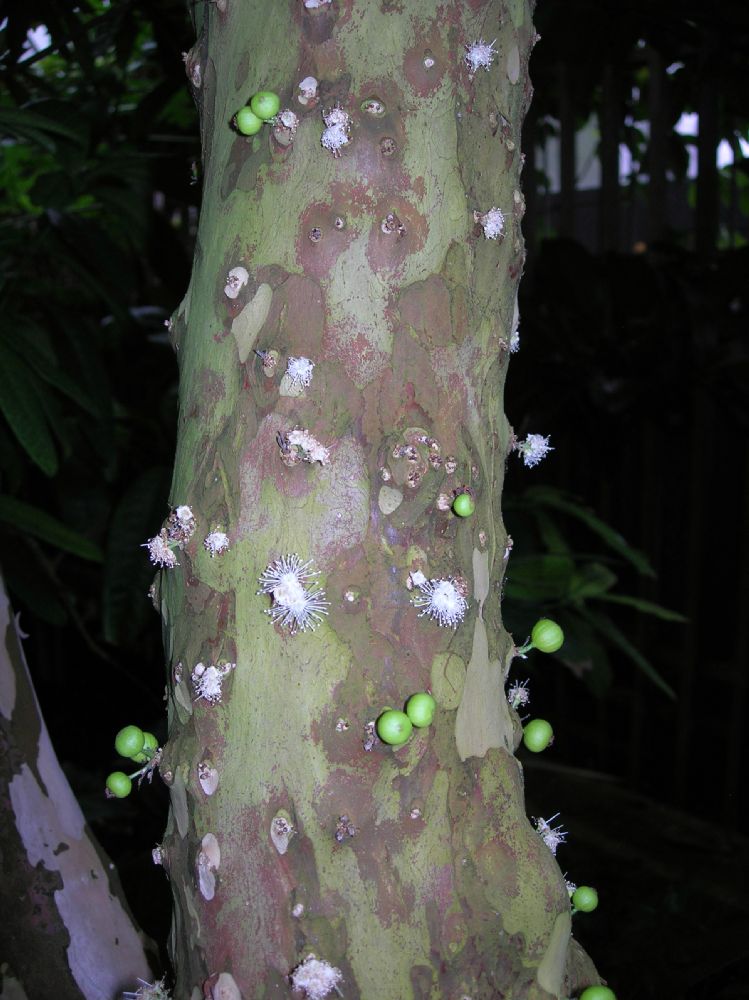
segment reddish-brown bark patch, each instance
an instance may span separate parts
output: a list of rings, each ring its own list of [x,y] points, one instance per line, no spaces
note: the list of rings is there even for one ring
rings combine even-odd
[[[301,219],[296,244],[296,259],[306,275],[310,275],[319,280],[327,278],[340,257],[349,247],[356,234],[356,230],[352,224],[355,217],[345,199],[341,198],[334,204],[330,202],[315,202],[306,209]],[[346,219],[346,227],[340,229],[336,227],[335,221],[338,216]]]
[[[373,380],[385,370],[390,360],[389,354],[372,344],[366,334],[358,331],[351,319],[326,326],[323,342],[323,349],[327,357],[340,363],[346,375],[354,384],[365,385]]]
[[[369,237],[367,251],[367,258],[374,272],[394,275],[399,273],[407,256],[422,249],[426,241],[429,227],[426,218],[405,198],[398,195],[392,195],[380,200],[375,208],[374,221]],[[401,223],[397,230],[390,232],[383,232],[383,222],[387,222],[389,216],[393,216]]]
[[[431,95],[441,83],[448,60],[448,54],[441,35],[439,27],[435,24],[427,30],[417,23],[415,30],[418,40],[405,54],[403,64],[404,75],[418,97],[425,98]],[[434,60],[434,65],[426,67],[423,60],[428,56]]]
[[[433,275],[424,281],[413,284],[406,288],[399,300],[400,314],[403,321],[414,329],[425,341],[427,345],[432,346],[436,344],[445,345],[452,339],[450,296],[443,280],[439,276]]]

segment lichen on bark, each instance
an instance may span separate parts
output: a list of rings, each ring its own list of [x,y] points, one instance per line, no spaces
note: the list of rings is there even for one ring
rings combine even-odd
[[[225,524],[232,546],[214,561],[193,540],[180,555],[180,566],[160,576],[170,676],[170,736],[161,767],[171,773],[174,805],[164,843],[177,909],[172,944],[179,997],[207,989],[226,971],[247,1000],[291,994],[291,973],[312,953],[342,973],[341,990],[348,999],[566,997],[593,972],[577,954],[568,962],[569,898],[558,865],[525,816],[521,767],[513,755],[520,728],[503,695],[513,642],[501,626],[500,595],[506,539],[500,504],[510,430],[501,405],[522,255],[520,126],[531,95],[526,63],[535,37],[529,1],[340,0],[308,8],[301,0],[228,2],[201,10],[204,195],[192,283],[172,325],[181,367],[179,438],[171,503],[189,503],[203,525]],[[289,552],[314,562],[331,606],[318,630],[293,636],[265,616],[270,597],[256,593],[264,567]],[[396,749],[370,738],[379,712],[430,686],[439,704],[434,722]],[[232,115],[258,90],[274,90],[300,118],[293,140],[279,143],[269,127],[250,139],[231,130]],[[455,629],[419,614],[408,581],[417,570],[428,580],[451,579],[464,588],[469,611]],[[185,707],[185,691],[172,681],[178,660],[188,675],[196,663],[236,662],[219,704]],[[327,463],[283,461],[278,442],[302,427],[330,452]],[[221,859],[211,900],[201,897],[194,870],[205,834],[216,835]],[[322,146],[323,112],[339,105],[352,121],[338,156]],[[288,357],[310,358],[315,378],[300,394],[280,391]],[[471,76],[464,52],[477,38],[497,39],[493,66]],[[500,206],[505,217],[503,238],[487,239],[473,215]],[[476,513],[459,519],[441,499],[467,487]],[[228,272],[240,266],[250,277],[234,299],[224,293]],[[295,832],[280,852],[270,833],[279,814]],[[210,797],[200,783],[200,763],[209,758],[219,780]],[[299,82],[312,75],[319,83],[318,98],[301,104]]]

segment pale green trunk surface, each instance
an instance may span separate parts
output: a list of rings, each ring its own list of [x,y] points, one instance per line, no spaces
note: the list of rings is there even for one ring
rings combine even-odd
[[[521,767],[512,755],[521,730],[503,692],[514,644],[501,625],[499,601],[506,540],[499,504],[511,433],[502,410],[502,393],[522,258],[519,132],[530,94],[526,65],[534,36],[529,3],[340,0],[308,11],[300,0],[211,3],[187,71],[199,66],[205,161],[204,200],[192,284],[172,326],[182,372],[179,445],[171,503],[192,505],[199,527],[173,570],[162,572],[160,592],[170,670],[171,734],[161,769],[172,788],[172,812],[164,846],[176,904],[173,943],[178,997],[224,996],[234,982],[246,1000],[293,995],[289,975],[310,952],[341,970],[340,992],[349,1000],[566,996],[596,976],[570,940],[569,896],[555,860],[524,814]],[[265,566],[289,552],[314,561],[331,607],[318,631],[291,635],[265,615],[271,597],[256,594]],[[367,722],[426,688],[439,703],[434,723],[397,750],[378,742],[365,750]],[[232,132],[231,117],[257,90],[275,90],[301,120],[292,144],[279,142],[269,124],[253,139]],[[428,578],[465,580],[469,611],[455,630],[419,614],[406,583],[417,569]],[[330,451],[330,463],[284,464],[277,439],[295,427],[306,428]],[[225,679],[221,703],[196,702],[189,677],[196,663],[237,665]],[[337,158],[321,146],[323,112],[338,103],[351,117],[350,139]],[[213,833],[221,850],[212,899],[198,888],[198,860],[204,835]],[[465,520],[440,507],[439,497],[466,485],[476,497],[476,513]],[[494,64],[470,78],[464,46],[497,38]],[[311,385],[301,391],[283,378],[288,358],[301,355],[316,363]],[[505,213],[505,238],[490,241],[473,217],[496,206]],[[230,534],[231,551],[211,559],[201,540],[215,526]],[[223,293],[228,271],[241,265],[250,279],[234,301]],[[297,85],[308,75],[320,81],[320,103],[302,106]],[[282,854],[270,835],[279,816],[295,831]],[[216,770],[219,786],[208,796],[198,778],[200,765]],[[270,373],[259,353],[271,351],[280,357]],[[362,108],[373,97],[385,107],[378,116]]]

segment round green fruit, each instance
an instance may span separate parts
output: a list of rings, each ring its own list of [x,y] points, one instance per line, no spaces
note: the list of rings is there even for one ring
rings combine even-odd
[[[579,886],[572,895],[572,904],[579,912],[591,912],[597,908],[598,904],[598,894],[595,888],[587,886]]]
[[[599,985],[595,985],[585,989],[580,996],[579,1000],[616,1000],[616,995],[612,990],[605,986]]]
[[[564,641],[564,633],[560,626],[555,622],[549,619],[539,619],[533,627],[531,634],[531,645],[535,648],[542,652],[548,653],[552,653],[558,650],[562,645]]]
[[[132,789],[132,781],[123,771],[116,771],[109,774],[106,781],[106,788],[115,798],[124,798],[128,796]]]
[[[377,734],[382,741],[391,745],[400,745],[406,742],[411,735],[413,727],[412,721],[406,713],[398,710],[388,709],[381,714],[376,723]]]
[[[259,118],[266,121],[274,117],[278,112],[280,108],[280,100],[277,93],[262,91],[255,94],[250,101],[250,107],[253,113]]]
[[[141,751],[130,758],[137,763],[144,763],[151,759],[155,751],[158,747],[158,743],[155,736],[149,732],[144,732],[144,744]]]
[[[406,703],[406,713],[412,724],[418,728],[429,726],[433,720],[436,707],[436,701],[428,692],[420,692],[411,696]]]
[[[143,749],[145,741],[145,736],[142,730],[138,727],[134,725],[129,725],[120,730],[116,736],[114,745],[117,753],[124,757],[131,758],[140,753]]]
[[[250,107],[244,107],[236,113],[235,120],[237,130],[243,135],[250,136],[259,132],[263,125],[263,120],[254,113]]]
[[[475,512],[475,503],[472,496],[468,493],[460,493],[455,498],[453,502],[452,509],[457,516],[464,517],[469,517]]]
[[[533,752],[540,752],[547,748],[553,739],[553,730],[549,722],[543,719],[533,719],[525,725],[523,732],[523,742],[527,749]]]

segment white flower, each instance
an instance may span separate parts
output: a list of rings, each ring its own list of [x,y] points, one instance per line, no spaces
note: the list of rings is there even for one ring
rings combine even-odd
[[[192,507],[188,507],[187,504],[183,504],[179,507],[175,507],[169,516],[166,523],[166,530],[167,536],[170,540],[178,543],[180,548],[191,539],[195,531],[195,516],[192,511]]]
[[[273,121],[275,125],[287,130],[291,133],[291,138],[295,135],[299,122],[298,116],[291,109],[284,109],[276,115]]]
[[[419,570],[409,572],[409,581],[411,586],[407,589],[412,589],[413,586],[421,587],[428,582],[426,576]]]
[[[517,441],[513,447],[521,456],[526,467],[531,468],[538,464],[554,448],[549,445],[549,436],[545,436],[538,434],[528,434],[525,441]]]
[[[515,353],[519,350],[520,346],[520,334],[517,328],[512,334],[510,338],[510,343],[509,345],[511,353]]]
[[[203,543],[204,547],[209,553],[212,558],[223,553],[229,549],[229,537],[222,531],[215,529],[206,536]]]
[[[241,265],[230,270],[228,273],[224,290],[225,295],[231,299],[236,299],[241,289],[248,283],[249,277],[249,272]]]
[[[349,133],[351,125],[351,117],[338,104],[333,107],[322,112],[326,127],[321,138],[321,143],[324,148],[330,149],[334,156],[338,156],[341,147],[349,143]]]
[[[505,222],[504,215],[498,207],[492,206],[486,213],[474,212],[474,221],[481,223],[485,238],[493,240],[499,239],[504,233],[504,228]]]
[[[196,700],[204,699],[211,704],[215,704],[221,701],[223,680],[237,665],[233,663],[227,663],[222,666],[206,665],[200,662],[195,667],[191,675]]]
[[[332,0],[304,0],[304,6],[309,9],[318,8],[332,2]]]
[[[178,564],[175,553],[171,548],[167,538],[166,529],[162,529],[160,533],[141,545],[148,549],[150,562],[155,565],[167,568],[172,568]]]
[[[271,594],[273,602],[271,608],[266,611],[274,622],[288,627],[293,635],[299,630],[314,630],[322,620],[321,615],[327,615],[329,603],[325,598],[325,591],[315,582],[309,583],[320,572],[309,570],[312,560],[303,563],[297,554],[288,554],[269,564],[259,579],[261,587],[257,594]]]
[[[569,896],[571,897],[577,889],[577,885],[570,880],[566,878],[566,872],[565,875],[565,883]]]
[[[567,834],[561,825],[556,827],[551,826],[552,821],[558,817],[559,813],[552,815],[548,820],[541,818],[534,818],[536,829],[552,853],[555,856],[558,846],[566,841]]]
[[[469,76],[472,78],[479,68],[483,68],[488,71],[496,54],[494,46],[496,43],[496,39],[490,43],[486,43],[481,37],[479,40],[469,45],[465,45],[466,51],[464,58],[469,70]]]
[[[284,462],[291,466],[295,465],[300,461],[305,461],[310,463],[317,462],[324,466],[330,463],[329,449],[321,444],[306,428],[295,428],[284,435],[279,435],[278,440]]]
[[[527,705],[531,699],[527,685],[529,683],[527,679],[521,682],[514,682],[507,692],[508,701],[511,707],[516,710],[521,706]]]
[[[424,608],[420,613],[419,618],[425,615],[436,620],[440,626],[455,628],[463,620],[467,609],[467,602],[452,578],[427,580],[417,584],[421,592],[413,600],[414,606]]]
[[[128,1000],[171,1000],[171,994],[164,984],[166,980],[162,979],[151,984],[139,978],[138,981],[141,985],[135,992],[124,992],[122,996]]]
[[[329,993],[335,989],[343,977],[341,971],[324,961],[316,959],[315,955],[310,953],[304,961],[292,972],[291,979],[294,989],[304,990],[308,1000],[323,1000]]]
[[[306,357],[296,357],[290,356],[288,360],[286,373],[289,377],[292,383],[298,382],[303,386],[308,387],[311,382],[315,365],[316,364]]]
[[[312,76],[306,76],[298,85],[299,94],[298,96],[299,104],[306,105],[317,97],[318,83],[317,79]]]

